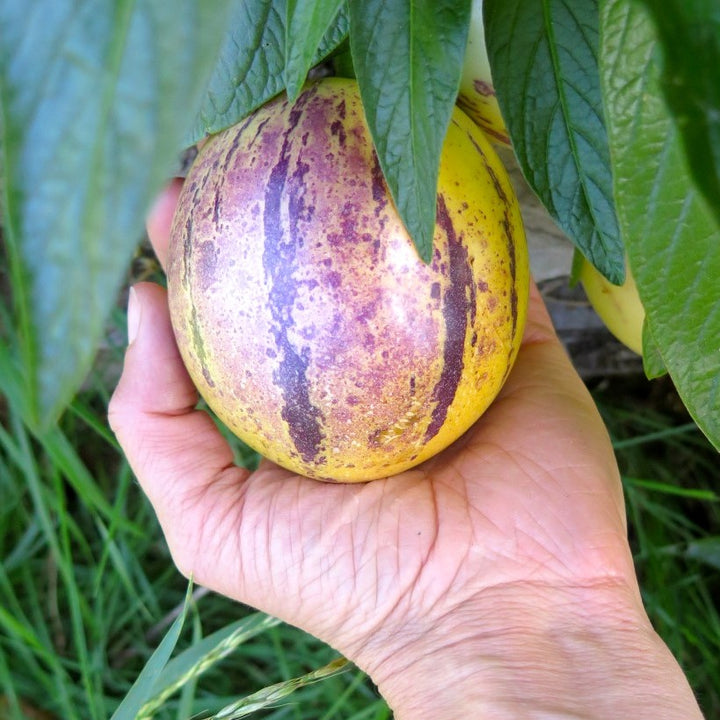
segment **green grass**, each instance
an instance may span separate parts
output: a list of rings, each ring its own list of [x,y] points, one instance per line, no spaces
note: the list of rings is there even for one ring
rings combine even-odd
[[[63,720],[104,720],[111,717],[149,663],[164,661],[160,654],[181,658],[160,677],[172,687],[182,686],[165,700],[153,716],[161,720],[210,716],[250,695],[255,707],[270,702],[251,716],[293,720],[380,720],[391,715],[368,679],[354,667],[318,680],[311,674],[336,659],[336,652],[299,630],[255,615],[253,610],[198,588],[186,604],[187,582],[175,571],[152,510],[138,487],[105,421],[106,408],[123,347],[107,347],[100,364],[58,426],[40,437],[31,434],[9,407],[0,402],[0,682],[7,710],[0,701],[0,720],[32,717],[29,707],[43,709]],[[647,608],[655,625],[685,669],[708,718],[720,716],[720,510],[717,454],[682,413],[612,385],[595,393],[614,440],[624,479],[632,543]],[[123,314],[118,311],[112,336],[122,338]],[[139,681],[133,693],[148,692],[147,682]],[[185,611],[182,629],[174,622]],[[241,717],[240,708],[224,717]]]
[[[630,537],[645,605],[654,625],[684,669],[708,719],[720,717],[720,457],[679,407],[669,380],[654,383],[637,382],[635,391],[622,403],[619,399],[627,395],[627,388],[613,385],[595,395],[611,433],[623,476]]]
[[[174,569],[153,514],[101,422],[101,410],[85,403],[74,408],[63,428],[40,440],[32,437],[12,413],[0,433],[0,492],[4,500],[0,509],[0,539],[3,561],[0,571],[0,684],[7,696],[11,718],[27,718],[22,702],[49,709],[57,719],[109,719],[185,605],[186,582]],[[270,624],[263,632],[233,646],[234,650],[172,697],[154,717],[185,718],[203,712],[215,712],[246,694],[319,668],[337,656],[320,642],[292,628]],[[384,706],[361,673],[353,669],[298,692],[298,701],[282,698],[275,709],[260,717],[317,718],[329,711],[328,718],[384,717]],[[178,641],[178,652],[197,646],[201,639],[243,618],[253,619],[252,610],[200,589],[188,605],[186,621]]]

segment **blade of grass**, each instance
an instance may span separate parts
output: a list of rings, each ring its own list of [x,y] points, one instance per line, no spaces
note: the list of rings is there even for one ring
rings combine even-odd
[[[0,606],[0,627],[2,627],[5,635],[9,638],[14,636],[17,640],[20,647],[31,649],[43,657],[46,661],[51,659],[51,654],[47,653],[43,645],[32,631],[28,623],[24,622],[8,611],[4,606]]]
[[[232,624],[202,639],[180,655],[169,662],[156,679],[152,690],[153,694],[142,707],[139,714],[140,717],[151,717],[165,702],[168,698],[184,686],[188,682],[197,678],[230,654],[241,645],[257,635],[274,627],[280,623],[279,619],[260,613],[256,613]]]
[[[114,450],[119,451],[120,447],[113,432],[109,428],[105,419],[98,418],[91,408],[85,403],[81,397],[77,397],[69,406],[69,411],[81,420]]]
[[[108,558],[118,580],[125,589],[128,596],[138,598],[137,607],[149,622],[153,619],[153,614],[137,594],[137,590],[129,569],[116,542],[109,531],[99,517],[95,523],[99,533],[104,538],[103,555],[96,569],[94,586],[97,594],[105,576],[105,563]]]
[[[113,484],[115,495],[113,506],[113,515],[108,527],[100,517],[96,517],[96,526],[103,537],[104,541],[102,554],[97,564],[95,590],[96,594],[104,576],[106,563],[110,561],[120,577],[128,577],[129,573],[116,541],[121,529],[120,519],[127,516],[127,506],[128,494],[133,481],[132,475],[127,462],[123,461],[117,469],[117,475]],[[132,596],[136,595],[137,591],[133,589]]]
[[[99,489],[95,480],[79,456],[76,450],[70,443],[60,427],[53,426],[37,437],[54,465],[60,469],[65,477],[79,495],[83,503],[91,509],[94,509],[109,520],[113,521],[122,526],[124,530],[137,533],[142,531],[127,519],[117,514],[106,498]]]
[[[86,600],[78,585],[75,573],[74,556],[70,537],[73,532],[71,519],[67,510],[63,484],[57,471],[53,472],[54,488],[43,488],[38,472],[34,471],[28,480],[31,493],[37,505],[42,508],[40,514],[44,521],[44,527],[52,552],[52,557],[64,587],[65,596],[69,609],[69,617],[74,649],[78,655],[80,679],[88,700],[90,713],[93,720],[103,720],[107,717],[103,709],[89,650],[86,620],[91,616]],[[25,436],[22,449],[27,453],[31,452],[29,437]],[[17,422],[16,435],[21,427],[19,418]],[[55,515],[55,523],[51,519],[51,513]]]
[[[59,665],[58,655],[50,645],[47,638],[39,636],[37,628],[41,628],[28,613],[38,606],[31,593],[25,593],[21,603],[16,592],[3,570],[0,563],[0,597],[2,601],[0,605],[0,629],[5,630],[0,635],[0,639],[5,638],[7,642],[15,648],[15,657],[21,656],[23,660],[39,670],[38,658],[49,667],[53,668]],[[27,583],[19,585],[21,591],[27,589]]]
[[[142,707],[154,696],[154,689],[156,681],[167,664],[179,638],[187,613],[192,595],[192,580],[188,585],[185,602],[182,611],[173,623],[170,628],[121,703],[113,714],[111,720],[139,720]]]
[[[278,667],[280,676],[283,682],[287,682],[292,679],[293,675],[290,669],[289,661],[281,640],[280,633],[277,627],[271,630],[269,635],[275,655],[275,665]],[[296,720],[299,718],[299,711],[297,706],[291,706],[288,711]]]
[[[643,479],[624,476],[623,478],[624,482],[635,487],[675,496],[698,500],[708,502],[716,502],[720,501],[720,496],[711,490],[707,490],[687,488],[662,482],[647,479]]]
[[[3,690],[3,699],[6,705],[0,705],[0,711],[4,720],[23,720],[22,710],[19,703],[19,699],[13,681],[12,676],[7,665],[4,654],[0,652],[0,686]]]
[[[78,596],[73,576],[63,555],[42,482],[28,435],[22,422],[16,414],[11,412],[10,423],[16,443],[11,442],[9,434],[0,427],[0,439],[5,449],[10,451],[14,461],[24,474],[28,490],[33,502],[38,523],[46,540],[51,556],[71,594],[74,588],[76,601]],[[64,673],[57,673],[58,666],[53,663],[55,667],[55,678],[59,697],[63,702],[64,716],[71,720],[79,717],[66,691],[68,680],[63,677]],[[83,658],[87,658],[87,650],[82,629],[82,622],[77,605],[73,604],[71,608],[71,618],[79,644],[77,649]],[[83,674],[83,681],[86,691],[90,689],[87,676]],[[37,607],[37,600],[32,604]]]
[[[195,698],[198,681],[198,677],[191,677],[182,687],[176,715],[177,720],[184,720],[193,716],[193,706]],[[193,625],[192,646],[195,647],[201,642],[203,635],[199,612],[195,611],[192,617]]]
[[[25,526],[24,530],[18,539],[14,540],[8,555],[4,557],[0,567],[0,571],[5,570],[8,574],[34,554],[35,550],[42,542],[42,538],[40,530],[37,524],[29,521]],[[17,513],[22,510],[6,507],[7,513],[3,519],[7,521],[8,525],[12,522],[17,524],[18,520]]]
[[[67,506],[66,486],[57,468],[52,473],[54,497],[57,504],[54,509],[58,520],[58,541],[60,556],[57,561],[65,592],[65,598],[70,611],[70,620],[73,645],[78,655],[80,677],[85,691],[88,709],[93,720],[104,720],[108,717],[101,674],[97,671],[98,665],[93,654],[94,641],[97,630],[99,617],[92,609],[89,598],[84,594],[77,577],[77,572],[84,560],[88,564],[93,564],[92,552],[85,538],[75,522]]]
[[[696,423],[687,423],[674,427],[666,427],[660,430],[635,437],[618,440],[613,441],[613,446],[616,451],[630,447],[656,441],[664,441],[677,436],[681,436],[690,433],[699,433]]]
[[[365,673],[361,671],[358,671],[352,681],[347,686],[343,693],[337,698],[326,712],[321,716],[320,720],[331,720],[339,711],[345,707],[347,700],[363,682],[367,677]]]
[[[359,712],[354,713],[350,720],[391,720],[392,716],[390,709],[384,701],[380,700],[376,700],[376,701]]]

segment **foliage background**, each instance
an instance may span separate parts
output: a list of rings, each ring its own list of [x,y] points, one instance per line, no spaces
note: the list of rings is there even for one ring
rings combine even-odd
[[[141,0],[119,3],[108,0],[8,0],[0,6],[0,99],[3,207],[12,301],[4,316],[7,344],[0,353],[0,386],[32,427],[43,429],[56,420],[87,374],[117,289],[150,200],[176,168],[178,153],[187,145],[238,120],[285,87],[295,96],[316,61],[337,52],[351,59],[379,160],[396,205],[422,256],[430,257],[439,153],[459,85],[472,0],[365,0],[223,0],[209,5],[198,0]],[[688,409],[705,434],[720,448],[720,192],[720,6],[713,2],[653,0],[485,0],[484,9],[487,45],[497,94],[519,163],[534,190],[580,251],[613,282],[623,280],[627,255],[647,314],[645,342],[649,373],[670,372]]]
[[[310,66],[336,54],[352,60],[385,176],[421,254],[428,254],[437,157],[459,77],[471,0],[374,0],[348,4],[340,0],[135,0],[7,0],[0,5],[0,147],[3,232],[0,308],[0,545],[0,682],[10,717],[29,717],[27,702],[64,718],[104,718],[114,710],[171,627],[181,648],[198,649],[200,639],[238,619],[238,607],[213,596],[194,596],[182,633],[172,624],[173,612],[184,606],[185,586],[172,567],[150,509],[140,495],[104,419],[113,378],[94,362],[99,346],[116,355],[124,343],[123,317],[116,305],[151,197],[176,169],[179,151],[204,135],[233,123],[285,87],[296,94]],[[485,0],[485,19],[493,76],[516,154],[529,183],[577,247],[612,279],[621,280],[627,256],[648,314],[645,338],[648,373],[661,374],[666,367],[692,417],[645,406],[633,393],[628,407],[618,407],[619,390],[595,388],[623,467],[634,549],[648,609],[697,689],[709,717],[720,716],[719,679],[717,455],[696,428],[720,445],[720,76],[720,5],[703,0]],[[202,682],[190,677],[158,716],[185,717],[199,708],[219,708],[238,695],[320,667],[333,653],[290,628],[271,627],[244,643]],[[307,688],[300,704],[272,709],[274,717],[387,717],[387,710],[360,673],[350,671]]]

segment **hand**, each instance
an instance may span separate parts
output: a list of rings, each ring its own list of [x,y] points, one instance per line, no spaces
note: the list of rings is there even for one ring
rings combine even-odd
[[[130,342],[121,379],[110,405],[110,421],[142,486],[154,506],[179,569],[199,583],[301,627],[337,648],[371,675],[399,718],[479,716],[486,710],[489,717],[585,717],[701,717],[683,675],[653,631],[643,611],[627,539],[620,478],[608,436],[594,404],[558,340],[537,289],[532,290],[528,324],[517,362],[498,399],[469,432],[445,451],[419,467],[389,479],[354,485],[332,485],[299,477],[265,460],[254,474],[235,466],[230,449],[206,412],[195,409],[198,397],[175,346],[163,289],[144,282],[133,289],[128,315]],[[180,186],[177,181],[162,194],[148,219],[148,232],[160,262],[165,263],[171,219]]]

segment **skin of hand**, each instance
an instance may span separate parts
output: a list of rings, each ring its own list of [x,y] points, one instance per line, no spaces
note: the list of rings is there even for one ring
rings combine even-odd
[[[459,441],[423,465],[390,479],[350,485],[328,484],[300,477],[264,460],[253,474],[234,465],[231,451],[210,417],[196,407],[199,398],[180,358],[170,324],[165,293],[159,286],[142,282],[132,289],[128,315],[129,341],[123,373],[110,405],[108,417],[139,481],[154,507],[179,570],[200,584],[272,614],[321,638],[369,673],[399,719],[474,717],[503,718],[701,718],[699,708],[679,667],[651,627],[643,609],[627,538],[620,476],[607,433],[593,401],[558,340],[538,291],[533,286],[526,333],[516,364],[495,403]],[[148,217],[148,233],[161,263],[165,263],[171,219],[181,184],[176,180],[160,196]]]

